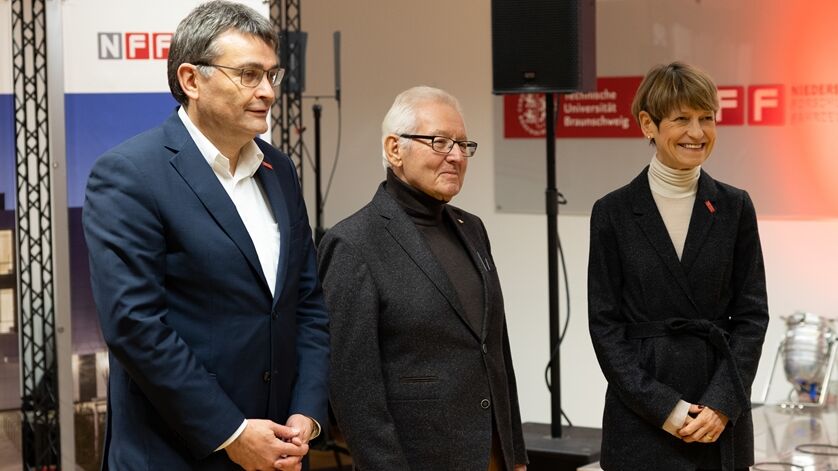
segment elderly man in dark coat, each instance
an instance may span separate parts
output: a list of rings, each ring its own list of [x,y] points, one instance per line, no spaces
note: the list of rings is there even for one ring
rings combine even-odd
[[[446,203],[460,191],[469,159],[478,146],[468,139],[457,99],[439,89],[416,87],[399,94],[383,122],[383,152],[387,176],[368,205],[330,230],[319,247],[319,268],[331,315],[332,345],[331,399],[338,423],[344,433],[359,470],[524,470],[527,463],[500,286],[485,228],[479,218]]]

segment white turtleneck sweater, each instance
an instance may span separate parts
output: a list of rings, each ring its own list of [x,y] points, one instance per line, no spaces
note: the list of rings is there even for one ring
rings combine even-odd
[[[685,170],[674,169],[662,164],[655,154],[650,164],[648,174],[649,183],[653,198],[664,223],[679,259],[681,259],[697,191],[698,181],[700,174],[700,166]],[[680,399],[661,428],[679,438],[678,430],[683,427],[691,404]]]
[[[691,169],[681,170],[671,168],[663,164],[655,155],[650,164],[648,174],[649,183],[653,197],[671,239],[677,255],[680,261],[689,226],[700,174],[700,166]]]

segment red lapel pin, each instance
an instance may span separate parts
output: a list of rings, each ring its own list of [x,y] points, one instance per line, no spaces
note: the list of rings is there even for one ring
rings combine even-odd
[[[710,200],[706,200],[705,202],[705,206],[706,206],[711,214],[715,213],[716,211],[715,207],[713,205]]]
[[[273,170],[273,168],[271,164],[263,160],[260,164],[270,170]]]

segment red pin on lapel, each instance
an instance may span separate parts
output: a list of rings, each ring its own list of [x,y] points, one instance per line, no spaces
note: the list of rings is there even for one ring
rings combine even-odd
[[[271,164],[263,160],[260,164],[270,170],[273,170],[273,168]]]
[[[705,206],[706,206],[711,214],[715,213],[716,211],[715,207],[713,205],[710,200],[706,200],[705,202]]]

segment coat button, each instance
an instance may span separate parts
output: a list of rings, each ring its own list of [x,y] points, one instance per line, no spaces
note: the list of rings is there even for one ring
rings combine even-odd
[[[272,319],[275,320],[278,318],[278,314],[277,311],[273,311],[271,314]]]
[[[483,354],[487,354],[488,353],[488,349],[486,344],[484,342],[482,345],[482,350]]]
[[[487,399],[483,399],[480,404],[482,409],[488,409],[490,406],[490,401]]]
[[[271,378],[271,374],[270,371],[265,371],[263,374],[263,381],[266,383],[270,382]]]

